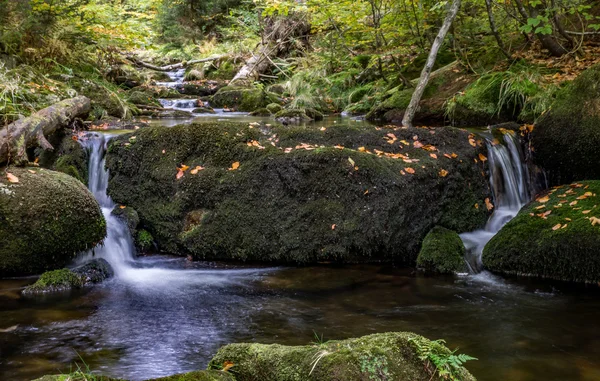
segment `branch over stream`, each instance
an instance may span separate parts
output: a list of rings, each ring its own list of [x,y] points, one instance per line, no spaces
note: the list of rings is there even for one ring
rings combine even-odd
[[[144,67],[152,70],[164,72],[172,71],[178,69],[186,67],[192,65],[200,63],[209,62],[219,60],[227,56],[224,55],[218,55],[220,56],[215,56],[207,58],[187,61],[182,62],[165,66],[158,66],[138,60],[138,59],[132,56],[127,57],[132,60],[136,65]]]
[[[29,148],[38,147],[48,150],[54,149],[45,137],[68,125],[77,118],[87,116],[91,108],[90,99],[84,96],[79,96],[74,98],[64,100],[37,112],[28,117],[16,121],[0,130],[0,164],[7,163],[14,163],[19,164],[28,162],[26,151]]]

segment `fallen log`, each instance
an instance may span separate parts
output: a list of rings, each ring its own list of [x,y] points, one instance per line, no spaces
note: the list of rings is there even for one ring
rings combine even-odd
[[[65,127],[76,118],[87,116],[91,108],[90,100],[82,95],[71,99],[64,100],[37,112],[28,117],[18,120],[13,123],[8,125],[0,130],[0,164],[7,163],[23,164],[28,162],[26,150],[30,148],[41,147],[46,150],[52,150],[53,148],[46,138],[58,130]]]
[[[167,72],[186,67],[191,65],[213,61],[215,61],[225,57],[225,55],[218,55],[220,56],[215,56],[207,58],[195,60],[186,61],[170,65],[164,66],[158,66],[138,60],[138,59],[130,55],[129,57],[136,65],[140,66],[156,71]]]

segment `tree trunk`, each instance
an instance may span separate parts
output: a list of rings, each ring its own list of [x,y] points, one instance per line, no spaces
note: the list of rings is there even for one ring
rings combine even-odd
[[[0,164],[7,163],[23,164],[28,162],[26,151],[27,149],[39,146],[45,149],[53,150],[53,148],[46,138],[61,128],[65,127],[76,118],[87,116],[91,108],[90,100],[86,97],[80,96],[75,98],[64,100],[37,112],[26,118],[20,119],[0,130]]]
[[[257,53],[253,54],[251,58],[247,60],[245,65],[239,70],[229,84],[240,83],[246,85],[259,79],[260,76],[271,66],[270,57],[277,49],[276,47],[268,43],[261,43]]]
[[[511,54],[507,51],[496,25],[491,0],[486,0],[486,5],[488,16],[490,27],[493,34],[501,51],[508,59],[512,58]]]
[[[189,66],[194,64],[215,61],[225,57],[225,55],[221,55],[202,59],[188,61],[170,65],[160,67],[152,64],[137,60],[135,57],[129,56],[129,57],[136,65],[144,67],[153,70],[157,71],[166,72],[171,71]]]
[[[436,38],[433,43],[428,59],[422,71],[419,82],[414,91],[409,105],[405,112],[402,123],[406,127],[411,127],[412,123],[425,89],[427,85],[433,68],[435,64],[438,52],[460,8],[461,0],[454,0],[450,8],[442,26]]]

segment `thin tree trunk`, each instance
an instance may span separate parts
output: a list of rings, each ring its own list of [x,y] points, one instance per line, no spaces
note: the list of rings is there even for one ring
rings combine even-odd
[[[39,146],[44,149],[52,150],[53,148],[46,138],[61,128],[65,127],[76,118],[87,116],[91,107],[90,100],[86,97],[80,96],[75,98],[64,100],[37,112],[28,117],[16,121],[0,130],[0,164],[7,163],[11,163],[22,164],[27,162],[27,158],[26,149]]]
[[[130,56],[129,58],[133,60],[136,65],[144,67],[152,70],[164,72],[171,71],[189,66],[194,64],[208,62],[218,60],[226,56],[224,55],[217,56],[201,59],[188,61],[170,65],[160,67],[152,64],[137,60],[136,58]]]
[[[417,110],[425,89],[427,85],[433,68],[435,64],[438,52],[452,24],[458,13],[461,4],[461,0],[454,0],[450,8],[442,26],[436,38],[433,43],[429,56],[424,68],[423,68],[419,82],[414,91],[409,105],[406,110],[402,122],[403,126],[408,127],[412,126],[412,122]]]
[[[567,49],[560,45],[552,35],[548,35],[539,33],[534,33],[541,43],[543,47],[549,51],[552,56],[560,57],[567,53],[568,53]],[[530,18],[536,18],[538,14],[536,9],[530,6],[530,14],[527,13],[523,4],[522,0],[514,0],[517,8],[523,17],[526,24],[529,17]]]
[[[489,21],[490,27],[493,34],[501,51],[508,59],[512,58],[511,54],[508,52],[500,35],[497,28],[495,21],[491,0],[486,0],[486,5]]]

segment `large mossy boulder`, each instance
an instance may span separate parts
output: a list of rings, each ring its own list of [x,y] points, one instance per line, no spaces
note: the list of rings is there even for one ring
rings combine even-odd
[[[417,258],[417,266],[427,271],[436,273],[449,274],[464,272],[467,270],[464,258],[465,254],[465,247],[459,235],[454,231],[442,227],[436,226],[428,233],[423,242],[421,250]]]
[[[39,163],[42,167],[67,174],[75,178],[86,185],[88,181],[88,165],[89,153],[78,141],[74,140],[72,135],[61,130],[49,137],[49,141],[53,146],[55,150],[45,150],[39,149]]]
[[[414,264],[423,238],[436,224],[457,231],[471,231],[485,224],[489,213],[482,206],[489,192],[484,163],[477,160],[478,154],[485,154],[485,145],[470,146],[470,133],[452,128],[429,129],[423,128],[382,128],[371,126],[337,126],[328,128],[264,126],[222,122],[174,126],[170,129],[154,127],[136,131],[134,141],[129,134],[115,138],[109,147],[106,164],[110,170],[109,194],[118,203],[132,207],[138,212],[141,223],[151,234],[160,249],[172,253],[189,254],[196,259],[231,259],[272,262],[309,263],[321,261],[337,261],[341,262],[387,260]]]
[[[81,182],[66,174],[39,168],[10,168],[9,172],[18,178],[18,182],[14,183],[8,181],[5,175],[0,176],[0,276],[35,274],[45,271],[64,267],[77,253],[91,248],[104,239],[106,232],[106,224],[98,203],[93,196]]]
[[[254,344],[232,344],[222,347],[209,363],[209,369],[221,369],[225,366],[233,364],[229,371],[234,374],[237,381],[293,381],[297,380],[334,381],[392,380],[399,381],[439,381],[445,379],[439,375],[438,370],[430,361],[430,356],[439,358],[450,357],[453,353],[439,342],[432,342],[421,336],[411,333],[399,332],[369,335],[360,338],[303,346],[291,346]],[[471,381],[476,380],[463,366],[449,367],[454,380]]]
[[[574,81],[559,92],[556,99],[551,108],[536,124],[531,134],[531,140],[534,162],[546,170],[553,185],[563,184],[579,180],[600,179],[600,158],[597,151],[600,146],[600,64],[587,70]]]
[[[529,204],[488,243],[483,252],[483,265],[493,272],[509,274],[541,277],[559,280],[596,283],[600,281],[600,215],[600,181],[585,181],[553,188]]]
[[[250,112],[258,109],[263,108],[272,103],[279,103],[278,97],[274,94],[257,88],[234,86],[227,86],[218,90],[218,91],[212,98],[210,105],[216,108],[232,108],[238,111]]]

